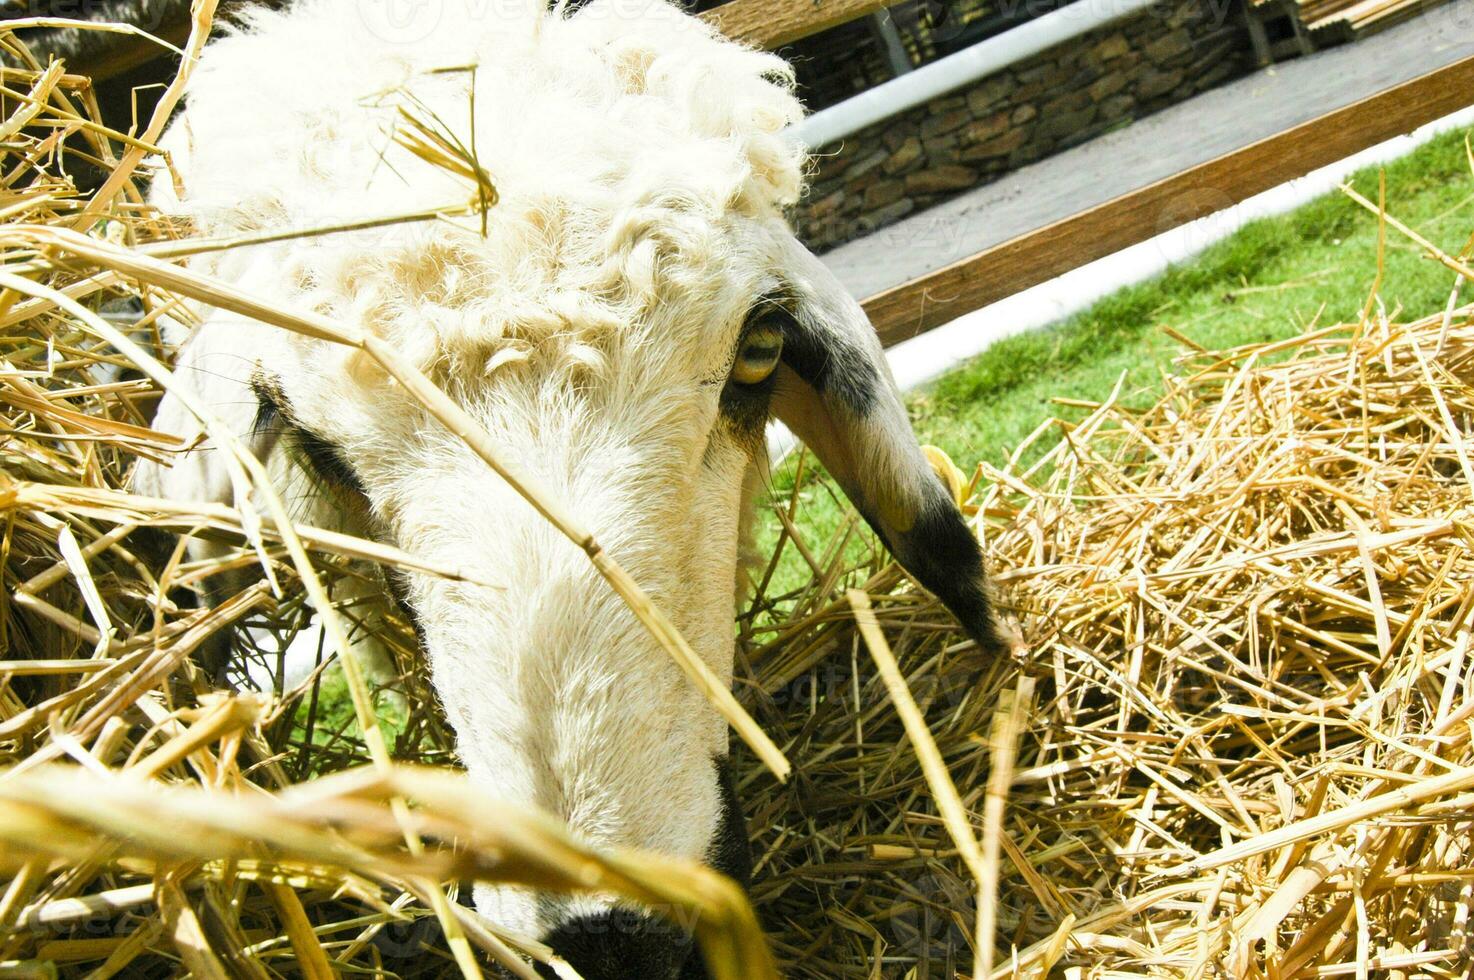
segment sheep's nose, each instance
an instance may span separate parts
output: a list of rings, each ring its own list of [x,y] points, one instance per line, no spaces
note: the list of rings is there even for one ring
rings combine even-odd
[[[542,940],[572,966],[586,980],[677,980],[681,978],[707,976],[703,968],[697,973],[683,972],[688,956],[699,964],[700,954],[695,949],[691,938],[671,923],[634,910],[616,908],[570,918],[547,934]],[[537,970],[542,977],[557,977],[550,967],[538,963]]]

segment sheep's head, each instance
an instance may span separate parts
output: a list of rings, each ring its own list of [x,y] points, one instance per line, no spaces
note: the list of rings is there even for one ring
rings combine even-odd
[[[477,59],[477,157],[501,193],[483,236],[477,222],[409,224],[256,248],[219,260],[216,271],[247,290],[372,330],[412,358],[481,424],[499,448],[579,518],[652,597],[717,673],[730,678],[740,528],[764,458],[764,425],[779,417],[813,448],[887,545],[984,643],[994,641],[978,546],[915,443],[876,338],[859,306],[791,234],[780,213],[800,189],[801,154],[780,131],[799,114],[783,63],[718,39],[697,22],[659,4],[623,20],[596,4],[575,16],[499,26],[455,21],[440,42],[388,48],[405,66],[361,39],[342,42],[337,4],[320,0],[284,15],[262,14],[255,32],[221,42],[205,60],[185,125],[184,206],[212,231],[322,224],[343,216],[411,211],[465,193],[463,184],[394,147],[384,136],[396,113],[378,94],[398,86],[443,121],[468,111],[466,75],[428,69]],[[362,354],[216,314],[183,355],[231,405],[246,387],[259,405],[258,448],[268,451],[281,431],[344,512],[356,513],[369,533],[499,588],[410,575],[395,581],[415,621],[467,770],[488,793],[551,810],[588,842],[703,859],[737,877],[746,876],[746,841],[724,766],[729,736],[720,717],[569,542]],[[587,977],[675,978],[688,952],[682,937],[651,924],[616,929],[616,912],[602,899],[561,900],[507,887],[479,890],[478,907],[501,925],[547,939]],[[296,129],[251,124],[262,103],[296,120]]]

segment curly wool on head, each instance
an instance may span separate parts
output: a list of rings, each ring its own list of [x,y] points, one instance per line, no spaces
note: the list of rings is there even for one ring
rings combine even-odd
[[[801,116],[789,66],[772,55],[734,45],[670,4],[642,2],[635,21],[617,0],[598,0],[567,16],[538,5],[448,0],[418,5],[424,24],[384,24],[369,0],[302,0],[284,11],[253,10],[210,47],[192,83],[186,120],[166,138],[185,191],[175,200],[162,178],[155,198],[212,236],[314,226],[464,203],[472,193],[468,180],[419,159],[393,140],[409,115],[433,120],[471,148],[473,87],[475,161],[490,175],[499,195],[482,238],[479,218],[411,224],[270,245],[276,297],[378,330],[439,374],[504,366],[530,358],[596,361],[639,336],[658,308],[677,297],[693,314],[717,281],[728,222],[778,217],[801,193],[805,155],[782,130]],[[343,44],[344,26],[360,35]]]

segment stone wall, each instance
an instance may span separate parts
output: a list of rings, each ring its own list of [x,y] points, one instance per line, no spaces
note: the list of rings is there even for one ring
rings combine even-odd
[[[1067,43],[995,75],[846,138],[840,146],[821,148],[809,192],[794,212],[795,228],[810,246],[820,251],[863,235],[928,206],[997,178],[1003,173],[1082,142],[1246,72],[1253,66],[1250,46],[1237,5],[1224,0],[1165,0],[1144,14]]]

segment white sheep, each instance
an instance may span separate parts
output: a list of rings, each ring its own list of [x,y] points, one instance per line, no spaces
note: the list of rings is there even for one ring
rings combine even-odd
[[[760,478],[764,424],[778,416],[811,446],[899,560],[984,643],[997,643],[977,543],[916,445],[876,337],[859,307],[791,233],[782,212],[800,196],[805,155],[783,132],[801,115],[789,68],[778,58],[734,44],[665,2],[598,0],[572,15],[503,0],[301,0],[284,11],[251,11],[245,27],[208,46],[168,142],[183,191],[176,201],[163,178],[157,200],[213,235],[318,227],[464,203],[468,182],[415,156],[392,139],[409,112],[442,121],[489,173],[500,196],[483,234],[479,218],[408,223],[233,249],[208,260],[209,271],[272,303],[309,309],[386,337],[477,418],[506,454],[552,489],[647,590],[716,673],[731,679],[738,540]],[[263,455],[317,469],[330,491],[311,505],[364,534],[502,586],[498,590],[417,575],[399,581],[470,777],[490,794],[553,812],[586,842],[702,859],[742,881],[749,874],[745,832],[725,766],[729,735],[720,717],[570,543],[361,354],[210,310],[179,354],[180,374]],[[515,888],[479,887],[477,908],[501,927],[543,937],[588,979],[704,977],[685,934],[643,917],[638,928],[610,928],[619,912],[608,899],[546,897]],[[137,474],[139,488],[178,498],[230,499],[209,448]],[[166,397],[157,425],[190,437],[199,430],[180,404]]]

